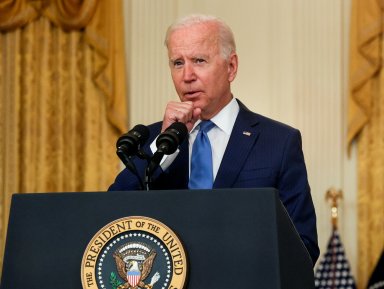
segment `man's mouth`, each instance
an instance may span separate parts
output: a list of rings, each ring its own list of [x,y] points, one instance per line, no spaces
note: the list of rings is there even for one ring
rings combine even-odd
[[[184,93],[184,96],[188,98],[193,98],[198,97],[201,93],[201,91],[191,91]]]

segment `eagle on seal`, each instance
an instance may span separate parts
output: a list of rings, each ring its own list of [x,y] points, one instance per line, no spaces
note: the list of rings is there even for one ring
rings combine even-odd
[[[143,262],[139,262],[135,260],[130,260],[127,262],[124,261],[119,254],[113,254],[116,264],[117,269],[119,276],[127,282],[117,287],[117,289],[134,289],[143,288],[152,289],[153,285],[160,279],[160,275],[157,271],[152,278],[150,284],[146,284],[142,281],[147,278],[151,271],[154,260],[156,256],[156,252],[152,250],[147,258]]]

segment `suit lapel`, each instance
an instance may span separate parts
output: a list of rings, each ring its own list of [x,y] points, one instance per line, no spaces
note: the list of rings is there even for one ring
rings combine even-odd
[[[227,188],[232,187],[248,156],[256,142],[260,132],[257,125],[258,123],[257,116],[246,108],[239,100],[240,110],[232,131],[230,138],[221,163],[214,183],[213,188]]]

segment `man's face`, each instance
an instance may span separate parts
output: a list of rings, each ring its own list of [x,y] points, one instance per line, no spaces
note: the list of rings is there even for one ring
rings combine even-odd
[[[168,53],[172,78],[177,92],[181,101],[192,101],[195,108],[202,109],[201,118],[206,119],[210,119],[220,111],[232,98],[230,87],[230,83],[234,80],[237,70],[237,56],[234,52],[230,57],[229,60],[225,60],[220,54],[220,49],[218,43],[218,30],[215,24],[211,23],[197,24],[190,27],[182,28],[178,29],[171,33],[168,44]]]

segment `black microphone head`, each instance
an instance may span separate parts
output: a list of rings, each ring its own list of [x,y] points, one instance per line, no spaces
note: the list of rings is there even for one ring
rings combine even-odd
[[[141,146],[142,145],[148,140],[149,136],[149,130],[146,126],[139,124],[125,134],[124,134],[118,138],[116,145],[117,149],[122,149],[129,155],[134,155],[138,150],[140,145]]]
[[[128,135],[130,133],[138,138],[140,145],[143,145],[148,139],[150,134],[149,131],[148,127],[144,125],[140,124],[137,124],[129,133],[128,131]]]
[[[166,132],[171,132],[175,134],[175,135],[178,139],[179,144],[183,141],[188,134],[188,130],[185,124],[181,122],[175,122],[166,129]]]
[[[165,154],[169,155],[175,152],[179,144],[181,144],[188,134],[188,130],[185,124],[180,122],[176,122],[172,124],[161,134],[160,134],[156,141],[156,144],[158,148],[159,149]]]

